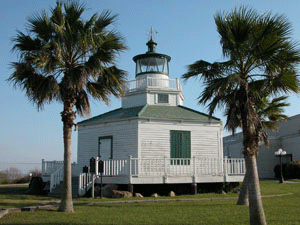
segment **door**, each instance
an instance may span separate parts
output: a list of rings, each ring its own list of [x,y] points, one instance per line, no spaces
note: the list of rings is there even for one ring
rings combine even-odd
[[[99,156],[101,160],[109,160],[113,158],[113,147],[112,149],[113,143],[113,137],[111,136],[106,136],[104,137],[99,137],[98,150],[98,156]]]

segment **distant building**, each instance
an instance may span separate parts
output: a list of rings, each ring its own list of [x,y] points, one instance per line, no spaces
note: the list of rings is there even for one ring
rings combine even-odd
[[[279,157],[275,157],[275,152],[281,149],[287,152],[287,156],[283,157],[283,162],[287,162],[291,160],[295,161],[300,160],[300,115],[296,115],[287,120],[283,121],[278,124],[278,131],[269,131],[269,148],[267,148],[263,145],[262,145],[258,155],[258,161],[257,161],[259,176],[261,178],[267,179],[271,179],[275,177],[274,168],[279,162]],[[242,137],[242,133],[238,133],[233,136],[231,135],[223,138],[224,150],[224,156],[231,157],[243,157],[242,151],[243,151]]]

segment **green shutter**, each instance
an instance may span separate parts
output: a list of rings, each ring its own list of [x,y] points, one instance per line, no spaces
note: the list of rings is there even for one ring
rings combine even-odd
[[[191,143],[190,132],[188,131],[184,131],[182,134],[182,158],[191,158]]]
[[[172,130],[170,131],[171,149],[171,158],[191,158],[191,138],[190,131],[178,131]]]

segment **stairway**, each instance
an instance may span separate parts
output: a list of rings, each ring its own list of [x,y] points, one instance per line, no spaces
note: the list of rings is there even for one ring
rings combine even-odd
[[[77,176],[73,176],[72,179],[72,198],[75,199],[73,198],[78,198],[78,191],[79,181],[79,177]],[[60,183],[60,184],[55,187],[52,191],[48,193],[48,196],[57,197],[61,197],[63,192],[63,182]]]

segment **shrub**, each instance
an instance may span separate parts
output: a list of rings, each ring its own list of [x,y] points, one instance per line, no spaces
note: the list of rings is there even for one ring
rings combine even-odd
[[[29,183],[31,179],[31,177],[29,176],[26,176],[13,180],[13,183],[18,184]]]
[[[294,161],[287,163],[282,164],[282,168],[283,178],[286,179],[299,179],[300,177],[300,160],[298,161]],[[274,168],[275,176],[275,178],[279,179],[280,177],[280,165],[276,165]]]
[[[28,192],[28,194],[39,195],[46,195],[48,193],[45,189],[46,184],[47,183],[43,182],[42,177],[32,177],[30,181]]]
[[[0,184],[8,184],[9,182],[9,180],[6,173],[0,172]]]

